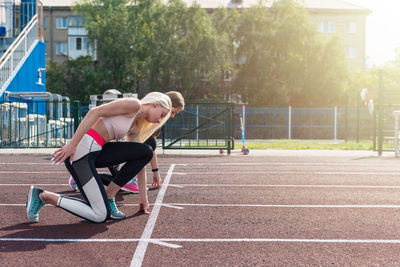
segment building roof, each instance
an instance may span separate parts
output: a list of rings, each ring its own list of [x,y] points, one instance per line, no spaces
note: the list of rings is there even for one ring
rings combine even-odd
[[[72,4],[78,0],[40,0],[43,4],[43,6],[61,7],[68,7],[74,5]]]
[[[368,9],[342,0],[295,0],[307,9],[339,10],[342,10],[358,12],[365,12],[369,13],[372,12]],[[231,8],[235,7],[238,8],[248,8],[255,5],[259,4],[260,0],[195,0],[183,0],[189,7],[195,3],[206,9],[215,9],[220,7]],[[79,0],[42,0],[43,6],[62,7],[67,7],[71,6],[75,2],[79,2]],[[263,4],[266,6],[272,6],[273,0],[262,0]]]
[[[308,9],[346,10],[351,11],[371,11],[368,9],[345,1],[339,0],[295,0],[301,5]],[[241,8],[248,8],[255,5],[259,4],[260,0],[244,0],[240,1],[230,0],[182,0],[189,6],[195,3],[199,4],[202,7],[208,9],[214,9],[220,7],[230,8],[234,7]],[[266,6],[272,6],[273,0],[263,0],[262,3]]]

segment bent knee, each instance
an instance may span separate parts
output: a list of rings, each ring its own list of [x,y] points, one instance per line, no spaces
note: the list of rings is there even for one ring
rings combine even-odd
[[[144,157],[149,163],[152,158],[154,153],[152,147],[149,145],[144,146],[147,147],[144,150]]]
[[[92,219],[90,220],[96,223],[101,223],[106,221],[107,219],[107,210],[105,210],[107,209],[103,210],[95,212],[95,213]]]

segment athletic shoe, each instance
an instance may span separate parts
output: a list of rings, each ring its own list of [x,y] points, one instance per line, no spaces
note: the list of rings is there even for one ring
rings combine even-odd
[[[29,190],[27,199],[26,206],[27,217],[30,222],[38,222],[39,220],[39,212],[41,208],[45,205],[45,202],[40,199],[39,194],[43,192],[43,189],[39,188],[35,188],[34,186],[31,186]]]
[[[124,219],[126,216],[123,212],[119,211],[117,207],[115,202],[115,198],[108,198],[109,205],[110,207],[111,213],[110,217],[113,219]]]
[[[134,177],[134,178],[130,180],[127,184],[122,187],[121,190],[123,190],[123,191],[132,193],[137,194],[139,193],[139,191],[136,177]]]
[[[72,176],[71,174],[68,180],[68,184],[70,188],[72,191],[76,191],[77,189],[77,187],[76,182],[75,182],[73,177]]]

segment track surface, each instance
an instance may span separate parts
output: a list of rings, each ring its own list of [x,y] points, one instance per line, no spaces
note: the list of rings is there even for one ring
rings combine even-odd
[[[348,156],[304,156],[301,152],[296,156],[212,156],[208,155],[160,156],[159,164],[164,183],[161,189],[148,191],[152,212],[149,216],[137,213],[138,195],[123,193],[117,194],[117,202],[128,218],[121,221],[110,220],[100,224],[90,223],[52,206],[45,206],[40,213],[40,222],[35,224],[28,223],[25,214],[25,201],[29,185],[33,184],[55,192],[78,197],[79,193],[70,192],[66,183],[68,174],[64,166],[51,165],[49,155],[0,155],[0,261],[2,266],[223,266],[353,265],[373,265],[400,266],[400,163],[398,159],[390,158]]]

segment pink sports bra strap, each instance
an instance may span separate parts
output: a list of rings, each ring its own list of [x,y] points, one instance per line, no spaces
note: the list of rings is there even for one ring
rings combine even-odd
[[[93,138],[98,145],[102,146],[106,143],[105,142],[103,138],[98,132],[91,128],[91,129],[88,130],[86,134],[87,134]]]

